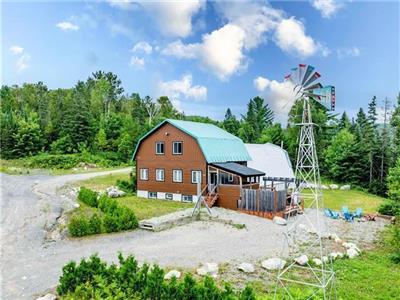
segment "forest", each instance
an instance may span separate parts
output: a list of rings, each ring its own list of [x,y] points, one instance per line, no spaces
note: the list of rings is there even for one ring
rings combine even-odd
[[[127,163],[139,138],[165,118],[171,118],[212,123],[243,139],[247,143],[264,143],[268,142],[284,146],[293,162],[295,158],[299,128],[296,124],[301,122],[302,103],[295,103],[288,115],[288,123],[286,127],[274,121],[274,113],[264,99],[257,96],[248,101],[247,110],[243,115],[235,116],[228,107],[223,121],[218,121],[207,117],[186,115],[175,108],[169,98],[164,95],[155,100],[148,96],[143,97],[136,93],[126,94],[120,80],[115,74],[110,72],[96,71],[85,81],[78,81],[74,87],[66,89],[49,89],[43,82],[33,83],[26,83],[21,86],[2,86],[0,91],[1,103],[1,159],[16,159],[30,157],[39,157],[42,162],[41,167],[46,167],[45,163],[60,162],[71,167],[84,157],[94,162],[105,161],[112,165]],[[317,103],[312,107],[315,132],[321,174],[324,180],[342,183],[348,183],[376,194],[389,196],[396,200],[400,200],[400,93],[390,117],[383,124],[378,122],[378,102],[376,97],[369,98],[367,110],[360,108],[355,118],[350,119],[345,111],[342,115],[327,112],[325,108]]]

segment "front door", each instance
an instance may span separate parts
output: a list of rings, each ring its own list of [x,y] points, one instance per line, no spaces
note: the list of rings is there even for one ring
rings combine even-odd
[[[210,172],[210,177],[209,188],[209,192],[211,192],[216,184],[217,184],[217,172]]]

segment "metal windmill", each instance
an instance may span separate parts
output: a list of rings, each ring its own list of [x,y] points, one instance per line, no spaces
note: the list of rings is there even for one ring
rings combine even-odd
[[[296,182],[296,187],[292,195],[290,208],[294,208],[289,212],[287,230],[284,235],[284,244],[283,255],[294,258],[304,255],[311,256],[323,263],[316,265],[308,262],[303,266],[298,265],[294,259],[287,267],[280,271],[277,277],[277,284],[275,292],[275,298],[294,299],[292,287],[296,286],[304,290],[308,286],[309,300],[316,295],[324,299],[332,299],[336,296],[334,283],[335,279],[332,262],[332,257],[328,256],[328,247],[325,237],[327,233],[321,213],[323,206],[319,168],[314,133],[314,124],[312,120],[311,107],[318,102],[330,111],[335,110],[335,89],[332,85],[323,87],[318,81],[321,76],[312,66],[301,64],[297,67],[292,69],[291,73],[284,78],[294,85],[293,91],[296,95],[296,102],[301,101],[302,105],[302,122],[296,125],[300,126],[299,142],[295,172]]]

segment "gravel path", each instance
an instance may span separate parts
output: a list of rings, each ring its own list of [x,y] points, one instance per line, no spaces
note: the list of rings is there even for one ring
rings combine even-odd
[[[47,232],[45,229],[51,227],[62,211],[71,205],[67,198],[58,194],[59,188],[72,181],[83,180],[91,177],[108,174],[112,172],[126,172],[130,169],[125,170],[58,176],[20,176],[0,175],[2,189],[1,200],[1,286],[1,299],[34,299],[36,295],[57,284],[63,265],[71,260],[79,260],[82,256],[87,257],[96,252],[106,261],[115,261],[118,251],[127,254],[134,254],[139,261],[155,262],[163,266],[187,268],[193,268],[204,262],[211,262],[235,264],[245,261],[255,262],[279,254],[282,246],[282,234],[285,228],[274,224],[269,220],[222,209],[213,209],[215,215],[224,222],[198,221],[159,232],[139,230],[117,234],[96,236],[79,239],[65,239],[50,243],[44,241]],[[339,220],[327,220],[329,229],[348,241],[360,239],[364,243],[370,243],[375,237],[377,231],[385,225],[384,221],[349,224]],[[238,229],[231,224],[246,224],[245,229]]]

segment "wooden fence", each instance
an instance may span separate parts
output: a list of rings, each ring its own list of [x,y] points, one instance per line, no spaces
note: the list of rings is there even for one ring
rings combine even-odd
[[[254,190],[250,189],[242,189],[241,193],[241,197],[238,201],[238,210],[242,211],[249,214],[252,214],[272,219],[272,218],[277,215],[282,217],[286,208],[286,190],[277,191],[273,191],[261,189]]]

